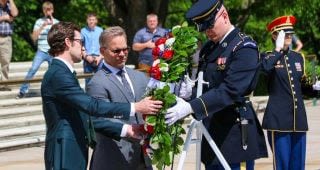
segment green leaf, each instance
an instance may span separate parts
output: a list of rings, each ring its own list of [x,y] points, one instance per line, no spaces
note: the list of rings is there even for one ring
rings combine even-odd
[[[148,115],[146,118],[146,123],[153,126],[156,124],[156,116],[154,116]]]

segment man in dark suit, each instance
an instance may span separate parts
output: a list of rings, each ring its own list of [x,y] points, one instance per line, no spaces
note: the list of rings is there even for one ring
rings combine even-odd
[[[144,73],[125,67],[128,55],[128,49],[126,33],[121,27],[117,26],[114,27],[110,27],[103,31],[100,37],[100,52],[104,57],[102,68],[93,77],[87,86],[86,90],[88,94],[96,98],[111,102],[127,102],[125,103],[140,101],[145,91],[149,79]],[[130,169],[135,170],[139,169],[141,170],[146,168],[141,150],[141,146],[138,141],[123,139],[117,141],[98,132],[97,135],[97,144],[93,152],[90,168],[93,170],[103,170],[107,168],[109,170],[126,170]],[[119,122],[133,124],[139,124],[144,123],[140,115],[137,114],[128,120],[112,119],[108,119],[114,122]],[[100,122],[106,120],[106,118],[99,118],[93,121],[95,122]],[[118,72],[124,72],[125,79],[124,82]]]
[[[199,31],[204,31],[209,40],[203,47],[200,52],[200,62],[199,69],[203,71],[205,81],[209,82],[209,86],[204,86],[204,90],[202,95],[187,102],[179,98],[177,105],[172,108],[168,109],[169,114],[166,115],[168,125],[172,124],[177,120],[191,113],[198,120],[202,120],[209,133],[218,146],[226,160],[233,170],[243,167],[249,169],[254,169],[254,160],[263,157],[267,157],[267,152],[265,140],[263,132],[248,96],[251,94],[255,87],[257,82],[259,66],[259,52],[255,41],[245,34],[231,24],[228,13],[221,0],[199,0],[187,12],[186,17],[197,25]],[[207,170],[214,170],[223,168],[206,140],[202,140],[201,158]]]
[[[45,146],[45,163],[46,169],[50,169],[59,170],[64,169],[85,170],[87,166],[88,146],[94,144],[94,132],[90,115],[95,115],[107,117],[116,117],[126,119],[138,112],[144,114],[157,112],[161,105],[161,101],[153,101],[148,97],[137,103],[110,103],[97,99],[91,97],[84,93],[79,84],[74,74],[73,64],[81,61],[83,47],[80,32],[80,28],[74,24],[69,22],[62,22],[53,25],[48,34],[48,42],[50,46],[49,52],[54,58],[48,70],[44,76],[41,87],[41,92],[43,105],[43,109],[47,127]],[[103,134],[119,139],[121,137],[130,137],[139,138],[138,125],[135,126],[112,122],[101,122],[94,127]]]

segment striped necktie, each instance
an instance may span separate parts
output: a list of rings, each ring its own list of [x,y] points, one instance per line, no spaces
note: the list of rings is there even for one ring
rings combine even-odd
[[[123,70],[119,70],[121,71],[118,71],[117,76],[118,74],[121,78],[122,83],[126,91],[129,95],[134,101],[134,96],[130,86],[125,76],[125,72]]]

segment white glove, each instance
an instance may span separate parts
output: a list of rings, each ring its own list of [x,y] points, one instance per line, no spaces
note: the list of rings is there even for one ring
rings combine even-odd
[[[182,82],[180,87],[179,96],[180,97],[184,99],[189,99],[191,97],[192,93],[192,85],[184,82]]]
[[[320,81],[316,81],[316,82],[313,86],[313,90],[315,90],[319,91],[320,89]]]
[[[192,80],[187,76],[185,76],[184,80],[181,84],[179,93],[179,97],[183,98],[184,99],[189,99],[191,97],[192,93],[192,88],[194,87],[195,83],[196,82]]]
[[[158,87],[160,83],[160,81],[153,78],[150,78],[149,83],[148,81],[147,87],[151,89],[154,89]]]
[[[180,119],[181,119],[190,114],[191,113],[193,113],[193,109],[192,109],[190,104],[182,99],[183,98],[176,97],[177,103],[176,105],[168,109],[167,112],[168,112],[165,117],[166,119],[165,123],[169,125],[169,126],[173,124]]]
[[[276,50],[279,51],[283,49],[284,45],[285,35],[285,33],[282,29],[278,34],[276,41]]]

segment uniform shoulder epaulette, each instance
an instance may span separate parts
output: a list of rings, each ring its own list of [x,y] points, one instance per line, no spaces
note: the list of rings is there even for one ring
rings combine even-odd
[[[301,52],[293,51],[295,50],[290,50],[290,52],[294,52],[292,53],[303,55]]]
[[[272,52],[274,51],[266,51],[264,52],[263,52],[259,55],[263,58],[268,59],[271,57],[275,56],[276,55]]]
[[[272,51],[266,51],[262,53],[269,54],[273,53],[273,51]]]
[[[237,45],[234,47],[233,51],[237,51],[236,50],[241,48],[244,47],[254,48],[258,48],[258,47],[255,41],[249,36],[241,32],[239,32],[238,35],[241,40],[242,41],[239,41]]]

